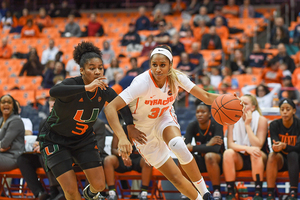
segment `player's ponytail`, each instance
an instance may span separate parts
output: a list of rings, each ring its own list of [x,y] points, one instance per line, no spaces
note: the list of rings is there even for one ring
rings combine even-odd
[[[94,46],[91,42],[87,42],[83,41],[83,42],[78,44],[75,48],[73,52],[73,57],[76,63],[80,65],[81,68],[83,68],[85,64],[89,60],[93,58],[100,58],[102,61],[102,53],[98,47]]]

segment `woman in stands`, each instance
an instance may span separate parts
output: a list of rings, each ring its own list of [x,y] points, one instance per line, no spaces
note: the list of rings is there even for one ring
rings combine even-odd
[[[50,169],[60,184],[67,199],[82,199],[78,190],[76,175],[72,167],[74,161],[84,172],[90,184],[84,189],[83,194],[85,198],[89,200],[96,199],[102,199],[100,193],[105,187],[105,179],[101,160],[97,149],[93,126],[105,102],[109,102],[118,95],[103,82],[104,76],[103,77],[104,70],[101,51],[91,43],[87,42],[81,42],[75,49],[73,53],[74,59],[80,66],[80,70],[81,76],[67,79],[56,85],[50,91],[50,96],[57,98],[52,110],[40,133],[39,138],[41,148],[41,152],[47,169]],[[133,126],[131,111],[127,107],[121,111],[128,128]]]
[[[24,141],[25,131],[23,123],[18,113],[18,108],[16,103],[13,97],[7,94],[0,98],[0,156],[0,172],[10,171],[17,168],[17,160],[18,156],[22,154],[25,150],[25,145]]]
[[[266,152],[267,150],[267,145],[266,141],[268,125],[266,118],[262,116],[258,103],[254,95],[247,94],[241,97],[241,99],[245,105],[245,109],[242,118],[238,122],[233,125],[228,125],[227,146],[228,149],[224,152],[223,157],[223,171],[224,173],[228,191],[227,200],[231,199],[235,199],[234,190],[236,174],[236,171],[247,170],[252,170],[252,177],[255,182],[255,200],[262,200],[262,184],[265,165],[267,158]]]
[[[173,59],[172,53],[169,46],[162,45],[155,48],[152,52],[150,58],[150,69],[134,79],[130,86],[121,93],[105,108],[105,113],[108,121],[112,128],[119,138],[119,152],[125,160],[132,151],[132,147],[125,134],[120,124],[115,123],[118,117],[117,111],[128,104],[133,114],[135,127],[140,131],[146,134],[147,143],[143,144],[143,134],[135,138],[135,145],[140,153],[145,159],[150,164],[159,170],[167,179],[173,183],[178,190],[190,199],[201,199],[199,192],[203,195],[203,200],[212,199],[211,195],[208,191],[195,160],[185,144],[181,134],[177,120],[172,106],[176,98],[179,86],[210,105],[218,95],[206,92],[198,87],[185,75],[174,69],[172,65]],[[194,184],[198,191],[193,187],[192,183],[185,178],[169,154],[170,150],[174,152],[180,162],[182,167]]]
[[[272,145],[273,152],[269,154],[268,158],[266,171],[267,179],[268,195],[267,200],[275,200],[274,190],[278,171],[289,171],[290,187],[290,194],[287,200],[297,200],[298,184],[299,180],[300,150],[300,120],[295,115],[296,111],[296,107],[294,103],[291,99],[283,99],[279,104],[281,119],[275,120],[270,123],[270,129],[269,129]]]
[[[213,196],[215,200],[221,200],[222,198],[220,191],[220,178],[222,166],[222,154],[224,150],[223,137],[223,126],[219,124],[211,117],[210,106],[209,106],[197,99],[195,103],[197,107],[196,108],[196,118],[198,119],[190,123],[187,128],[185,135],[185,142],[190,152],[192,152],[194,157],[201,172],[208,172],[209,177],[212,182],[213,188]],[[191,144],[193,137],[196,144],[194,145]],[[182,196],[181,199],[187,199]]]

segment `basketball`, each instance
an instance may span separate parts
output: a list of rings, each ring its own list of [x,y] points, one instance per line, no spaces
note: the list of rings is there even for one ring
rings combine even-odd
[[[217,97],[212,104],[211,109],[211,113],[216,122],[217,122],[222,125],[231,125],[235,123],[242,117],[243,113],[242,108],[243,110],[243,105],[240,104],[240,100],[236,97],[230,94],[225,94]]]

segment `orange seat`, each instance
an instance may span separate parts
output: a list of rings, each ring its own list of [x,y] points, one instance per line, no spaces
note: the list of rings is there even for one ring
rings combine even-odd
[[[247,74],[242,74],[240,75],[233,75],[232,78],[236,78],[238,81],[239,88],[241,88],[247,85],[257,85],[261,83],[261,77],[257,75]]]
[[[33,90],[10,90],[12,91],[7,91],[7,93],[14,97],[17,101],[18,100],[21,106],[25,106],[32,103],[35,103],[35,91]]]
[[[46,101],[47,98],[50,97],[49,91],[51,90],[49,89],[42,89],[40,90],[36,90],[35,96],[37,103],[39,103],[43,105],[45,105]]]

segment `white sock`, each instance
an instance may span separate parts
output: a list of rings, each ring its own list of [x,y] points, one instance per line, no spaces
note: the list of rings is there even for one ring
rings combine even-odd
[[[198,190],[202,196],[206,193],[209,192],[207,189],[205,182],[203,178],[203,176],[199,181],[193,182],[194,185]]]
[[[202,196],[201,196],[199,192],[198,195],[196,199],[197,200],[203,200]]]

